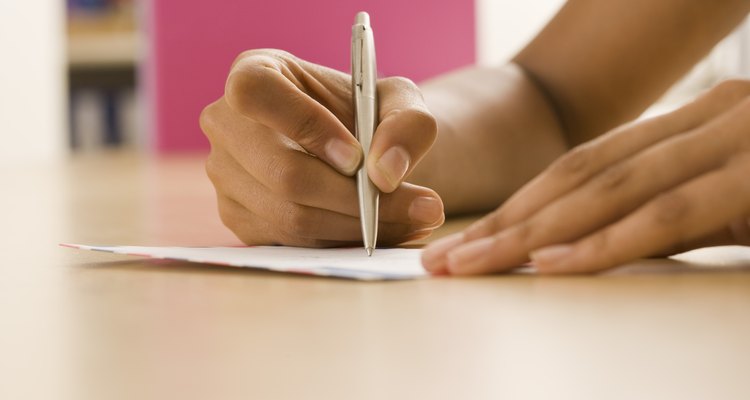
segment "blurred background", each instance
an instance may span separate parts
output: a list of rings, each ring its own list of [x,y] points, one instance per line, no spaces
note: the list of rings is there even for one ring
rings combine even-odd
[[[0,121],[9,139],[0,151],[1,162],[20,160],[51,160],[68,154],[123,149],[127,151],[166,153],[204,151],[209,147],[199,130],[197,119],[201,108],[221,95],[228,68],[235,56],[244,49],[267,47],[284,48],[304,58],[342,70],[349,70],[349,31],[352,17],[359,8],[370,11],[378,38],[379,65],[384,75],[403,75],[418,81],[467,64],[498,65],[513,55],[560,8],[563,0],[539,0],[528,2],[493,0],[441,3],[440,8],[425,0],[404,3],[393,0],[367,1],[325,0],[299,3],[232,0],[213,2],[190,0],[25,0],[0,3],[0,48],[4,52],[0,78]],[[673,107],[725,77],[750,74],[750,29],[746,23],[725,41],[682,82],[675,87],[651,113]]]

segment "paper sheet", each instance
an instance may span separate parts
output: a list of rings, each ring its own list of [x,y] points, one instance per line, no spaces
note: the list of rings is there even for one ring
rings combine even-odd
[[[151,258],[175,260],[294,273],[335,277],[362,280],[388,280],[411,279],[427,276],[420,263],[420,250],[399,248],[377,249],[371,257],[367,256],[363,248],[351,248],[317,249],[277,246],[239,247],[152,247],[126,246],[95,246],[75,244],[60,244],[63,246],[77,249],[99,251]]]

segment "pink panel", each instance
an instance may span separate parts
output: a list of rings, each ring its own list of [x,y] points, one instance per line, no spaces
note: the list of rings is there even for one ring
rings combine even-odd
[[[157,135],[155,143],[158,152],[207,149],[208,145],[198,126],[198,116],[203,107],[221,95],[229,66],[237,54],[246,49],[259,48],[280,48],[306,59],[344,71],[349,71],[350,29],[355,13],[361,10],[369,11],[376,36],[379,69],[384,76],[401,75],[419,81],[439,73],[472,63],[475,59],[474,1],[437,2],[426,0],[360,0],[270,1],[236,0],[211,1],[199,0],[149,0],[150,21],[148,29],[151,42],[145,80],[153,120],[151,125]]]

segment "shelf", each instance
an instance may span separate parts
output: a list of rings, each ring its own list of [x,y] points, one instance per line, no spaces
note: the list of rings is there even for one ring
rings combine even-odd
[[[135,65],[138,61],[138,35],[134,32],[123,32],[104,35],[91,36],[86,35],[70,37],[68,41],[68,54],[69,66],[72,68],[83,67],[117,67],[125,65]]]
[[[133,15],[113,13],[114,14],[90,15],[74,15],[69,18],[68,27],[67,43],[68,63],[70,68],[121,68],[125,66],[133,66],[139,62],[140,54],[141,35],[136,28]]]

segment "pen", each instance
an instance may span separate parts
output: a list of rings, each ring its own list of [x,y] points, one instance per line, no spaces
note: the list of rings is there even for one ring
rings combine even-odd
[[[377,78],[373,32],[370,26],[369,15],[365,12],[359,12],[356,16],[352,31],[352,92],[354,106],[355,130],[355,135],[362,147],[364,158],[361,168],[357,172],[357,185],[363,241],[367,255],[371,256],[376,246],[377,237],[379,192],[368,176],[367,160],[374,131],[378,123],[377,98],[376,82]]]

